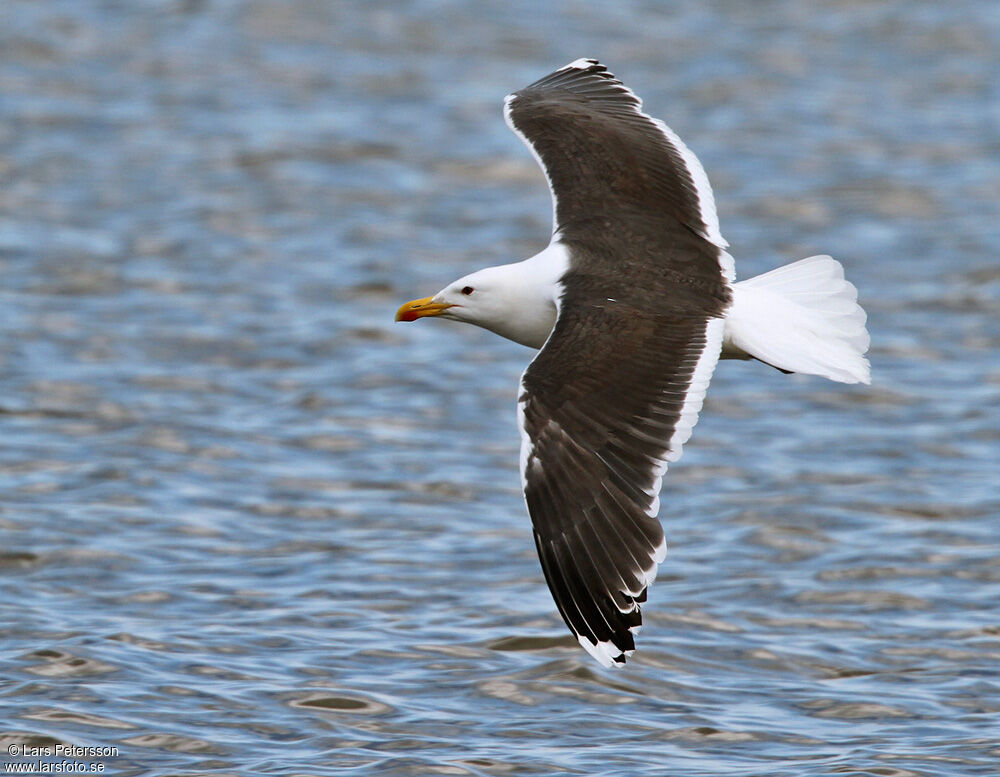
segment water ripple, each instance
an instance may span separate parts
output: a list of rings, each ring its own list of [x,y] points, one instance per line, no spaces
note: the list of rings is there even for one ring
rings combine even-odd
[[[1000,290],[996,126],[1000,17],[988,0],[734,4],[378,3],[218,0],[127,4],[7,1],[0,31],[0,472],[1,750],[69,745],[118,747],[102,764],[115,774],[602,775],[958,777],[996,773],[1000,645],[998,514]],[[719,367],[694,440],[666,479],[662,515],[671,550],[650,595],[638,651],[624,672],[602,671],[564,630],[541,578],[518,486],[514,391],[530,352],[468,327],[392,325],[395,307],[475,268],[528,256],[548,239],[550,204],[539,171],[499,116],[503,94],[578,56],[602,56],[696,149],[714,182],[723,225],[743,277],[813,252],[842,259],[870,315],[874,386],[858,390],[729,362]]]

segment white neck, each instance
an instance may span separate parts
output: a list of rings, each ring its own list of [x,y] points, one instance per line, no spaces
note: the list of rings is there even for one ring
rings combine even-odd
[[[517,343],[534,348],[541,348],[555,324],[562,288],[559,282],[569,268],[569,259],[566,249],[554,240],[544,250],[532,257],[521,262],[490,268],[494,278],[500,279],[509,295],[510,306],[502,315],[488,321],[475,323]]]

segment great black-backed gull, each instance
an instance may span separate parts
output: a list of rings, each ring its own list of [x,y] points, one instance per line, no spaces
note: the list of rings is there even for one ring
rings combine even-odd
[[[521,479],[543,573],[562,617],[584,648],[604,666],[621,665],[633,651],[647,591],[667,550],[658,512],[662,476],[690,436],[719,358],[757,359],[783,371],[813,374],[846,383],[869,382],[867,318],[839,263],[829,256],[814,256],[739,283],[719,227],[711,186],[699,160],[668,126],[642,112],[640,99],[594,59],[579,59],[505,98],[505,120],[532,152],[548,179],[553,205],[553,238],[543,251],[521,262],[483,269],[455,281],[435,295],[403,304],[395,317],[398,322],[432,316],[475,324],[538,351],[521,378],[518,402]]]

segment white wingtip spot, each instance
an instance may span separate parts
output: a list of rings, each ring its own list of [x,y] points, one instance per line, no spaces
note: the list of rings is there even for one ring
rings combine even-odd
[[[608,667],[615,667],[620,669],[624,666],[624,662],[614,660],[624,655],[627,659],[634,651],[622,651],[610,642],[600,642],[595,644],[589,641],[586,637],[578,635],[578,642],[589,654],[603,666]]]
[[[593,66],[600,65],[598,60],[590,58],[580,58],[568,64],[559,70],[568,70],[572,69],[579,70],[586,70]]]

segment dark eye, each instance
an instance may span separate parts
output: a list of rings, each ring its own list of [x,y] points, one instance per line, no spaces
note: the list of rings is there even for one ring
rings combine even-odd
[[[464,295],[470,295],[474,292],[474,288],[470,286],[466,286],[462,289],[461,293]]]

